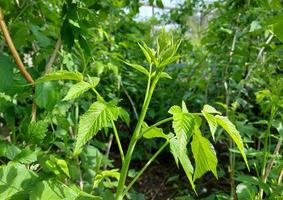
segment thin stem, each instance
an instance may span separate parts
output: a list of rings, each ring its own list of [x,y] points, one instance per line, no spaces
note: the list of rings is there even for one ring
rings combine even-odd
[[[153,93],[157,83],[160,77],[159,73],[154,79],[151,86],[147,88],[146,94],[148,94],[145,98],[141,113],[135,129],[130,141],[130,142],[125,158],[120,174],[120,178],[118,184],[116,196],[115,200],[122,200],[124,195],[123,192],[124,187],[126,180],[131,159],[135,146],[139,138],[141,130],[142,124],[144,121],[145,116]],[[148,82],[150,82],[151,77],[150,73]]]
[[[169,118],[164,119],[156,123],[144,130],[141,136],[145,134],[145,133],[149,131],[155,127],[159,126],[163,124],[173,120],[173,117],[169,117]]]
[[[109,141],[108,140],[107,150],[105,155],[108,159],[110,153],[111,145],[112,147],[113,138],[113,134],[110,134]],[[108,169],[107,168],[107,164],[104,165],[104,170]]]
[[[121,143],[119,137],[115,124],[113,120],[111,120],[112,127],[114,132],[115,137],[119,150],[122,161],[123,164],[124,161],[124,154]]]
[[[49,60],[45,68],[45,74],[49,73],[51,69],[53,64],[54,64],[56,58],[59,50],[61,46],[61,37],[60,35],[55,45],[55,47]]]
[[[269,138],[270,140],[271,130],[272,122],[277,111],[278,110],[274,107],[272,107],[270,117],[268,123],[267,130],[265,134],[264,141],[264,155],[262,165],[262,171],[261,175],[263,180],[265,179],[266,172],[266,168],[265,167],[267,163],[267,159],[270,148],[270,145],[268,144]],[[263,197],[263,190],[261,189],[259,194],[260,199],[264,198]]]
[[[164,149],[169,143],[169,140],[167,140],[159,149],[148,161],[139,172],[130,183],[126,188],[123,195],[125,195],[138,179],[148,167],[156,158]]]
[[[103,97],[101,96],[95,88],[92,88],[92,89],[97,96],[97,99],[100,100],[104,101]]]

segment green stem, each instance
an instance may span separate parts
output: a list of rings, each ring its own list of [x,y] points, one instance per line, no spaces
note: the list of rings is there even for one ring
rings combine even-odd
[[[136,144],[139,139],[142,125],[151,99],[151,97],[158,81],[160,77],[160,74],[158,74],[153,81],[150,87],[147,87],[146,95],[142,109],[141,113],[139,118],[135,129],[130,141],[128,149],[125,158],[124,162],[123,162],[117,189],[116,196],[115,200],[122,200],[124,195],[123,192],[124,187],[126,180],[131,159],[134,149]],[[150,83],[151,79],[150,75],[149,78],[148,82]]]
[[[123,164],[124,161],[124,154],[121,143],[119,137],[115,124],[113,120],[111,120],[111,122],[113,129],[116,140],[119,150],[122,161]]]
[[[277,111],[277,109],[276,107],[272,107],[270,117],[268,123],[267,131],[266,131],[264,139],[264,155],[262,165],[262,171],[261,175],[263,180],[266,172],[266,167],[265,167],[267,163],[267,158],[270,151],[270,145],[268,141],[270,140],[271,131],[272,122]],[[259,196],[261,200],[263,196],[263,189],[261,189],[259,193]]]
[[[169,118],[164,119],[156,123],[144,130],[141,136],[145,134],[145,133],[149,131],[155,127],[160,126],[160,125],[168,122],[173,120],[173,117],[169,117]]]
[[[97,96],[97,99],[103,101],[104,101],[103,97],[101,96],[95,88],[92,88],[92,89]]]
[[[124,192],[124,193],[123,197],[126,194],[133,185],[143,173],[148,167],[156,158],[164,149],[169,143],[169,140],[167,140],[159,149],[151,158],[143,167],[130,183],[126,188]]]

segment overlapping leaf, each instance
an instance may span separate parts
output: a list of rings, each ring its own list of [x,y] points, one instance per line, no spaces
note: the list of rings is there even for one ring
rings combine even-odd
[[[74,153],[76,155],[80,153],[80,151],[81,147],[102,129],[108,127],[111,120],[115,120],[118,118],[119,110],[117,107],[110,103],[103,102],[101,101],[97,101],[91,105],[89,109],[85,114],[81,116],[79,124],[78,136],[77,137]]]
[[[216,171],[217,163],[217,158],[212,144],[206,138],[202,136],[198,127],[194,127],[196,128],[195,133],[193,137],[193,139],[191,143],[193,155],[195,160],[195,171],[193,180],[195,180],[200,177],[208,171],[212,171],[216,178],[217,176],[217,169]]]
[[[74,99],[78,97],[85,92],[91,88],[92,88],[92,85],[89,83],[83,81],[78,83],[71,86],[71,87],[68,92],[66,96],[65,96],[63,100],[69,100]]]
[[[233,123],[226,117],[221,116],[217,115],[215,117],[217,121],[217,122],[230,136],[236,144],[239,150],[243,157],[247,167],[249,168],[246,156],[244,150],[244,145],[242,140],[240,134]]]
[[[173,115],[173,127],[177,137],[180,143],[181,136],[182,137],[184,133],[186,137],[188,140],[192,134],[194,125],[194,117],[192,114],[188,113],[186,108],[184,106],[182,110],[179,106],[172,106],[169,111],[169,113]]]

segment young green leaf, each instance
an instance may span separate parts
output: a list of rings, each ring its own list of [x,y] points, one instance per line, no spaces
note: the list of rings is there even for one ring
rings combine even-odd
[[[217,169],[216,171],[217,163],[217,159],[215,151],[212,144],[206,138],[202,136],[198,127],[195,127],[195,133],[193,137],[193,139],[191,143],[193,155],[195,160],[195,171],[193,180],[195,180],[200,177],[208,171],[212,171],[215,177],[217,178]]]
[[[82,81],[83,79],[83,75],[81,73],[77,72],[72,72],[64,70],[59,71],[53,72],[52,72],[44,76],[39,78],[36,82],[38,83],[47,81],[58,80],[69,80]]]
[[[217,122],[230,136],[236,144],[240,151],[248,169],[249,169],[249,167],[246,156],[244,150],[244,145],[241,137],[240,134],[233,123],[226,117],[221,116],[217,115],[215,117],[217,121]]]
[[[74,99],[78,97],[82,94],[84,93],[91,88],[92,88],[92,85],[89,83],[83,81],[81,82],[80,82],[76,84],[72,85],[67,94],[64,98],[63,100],[70,100]]]
[[[103,128],[109,127],[109,123],[113,120],[117,120],[119,112],[118,108],[115,106],[109,103],[98,101],[91,105],[89,109],[86,113],[81,116],[79,124],[79,128],[74,151],[74,154],[77,155],[80,153],[81,147],[95,135]]]
[[[215,116],[214,116],[211,114],[202,110],[203,111],[201,111],[204,117],[208,123],[209,127],[213,140],[215,140],[215,134],[217,127],[218,124],[217,123]]]
[[[195,187],[192,176],[194,170],[192,165],[187,155],[187,150],[185,145],[179,143],[179,141],[174,138],[171,138],[170,141],[170,150],[173,155],[174,158],[177,165],[177,167],[179,162],[180,162],[182,167],[183,168],[190,183],[192,187],[195,192]]]
[[[153,50],[148,47],[144,42],[143,45],[142,45],[138,43],[139,46],[143,52],[149,64],[153,64],[153,63],[155,60],[155,54]]]
[[[104,179],[111,178],[115,178],[113,179],[119,180],[120,176],[120,174],[117,169],[111,169],[113,170],[108,170],[102,171],[102,172],[97,174],[94,179],[93,184],[93,188],[97,188],[100,182]]]
[[[138,64],[134,64],[124,61],[125,64],[135,69],[148,76],[149,76],[149,73],[147,69],[146,69],[142,66]]]
[[[165,72],[161,72],[161,76],[159,77],[163,78],[172,79],[172,78],[169,74]]]
[[[182,134],[184,133],[186,137],[186,140],[188,140],[192,134],[194,125],[194,116],[186,111],[185,107],[184,107],[182,112],[182,109],[178,106],[172,106],[169,111],[169,113],[173,115],[173,127],[176,134],[177,138],[179,141],[180,142]]]
[[[217,114],[221,115],[221,113],[215,109],[215,108],[211,106],[206,104],[206,106],[205,104],[202,110],[204,112],[212,114]]]
[[[118,107],[119,117],[123,121],[128,125],[126,126],[130,126],[130,117],[128,112],[124,109],[120,107]]]
[[[88,76],[89,82],[91,84],[92,88],[93,88],[97,86],[100,80],[100,78],[96,77],[92,77]]]
[[[160,138],[169,139],[169,137],[165,134],[164,134],[162,129],[160,128],[154,127],[149,129],[148,125],[145,122],[143,125],[143,137],[147,139],[158,138],[158,137]]]
[[[48,124],[44,121],[40,120],[42,121],[32,122],[30,123],[28,127],[28,130],[27,135],[25,135],[26,140],[32,143],[33,144],[39,144],[44,139],[46,135]]]

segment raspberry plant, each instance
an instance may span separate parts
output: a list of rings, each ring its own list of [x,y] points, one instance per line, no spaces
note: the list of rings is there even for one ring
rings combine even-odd
[[[100,131],[105,128],[112,128],[117,142],[121,157],[122,167],[119,172],[115,170],[104,171],[100,176],[95,179],[95,186],[104,178],[114,177],[118,182],[115,195],[115,200],[122,200],[132,186],[146,169],[162,151],[168,145],[177,165],[183,168],[193,190],[196,192],[194,181],[204,175],[206,172],[211,171],[217,179],[217,157],[213,145],[202,133],[200,129],[203,119],[207,121],[213,140],[216,129],[219,126],[223,128],[236,144],[248,168],[249,168],[246,156],[244,150],[244,145],[240,135],[235,126],[230,120],[210,105],[204,105],[200,113],[191,113],[183,101],[181,106],[173,105],[168,112],[171,116],[152,125],[148,126],[145,121],[146,116],[150,102],[158,83],[161,78],[171,79],[170,75],[164,71],[167,66],[180,58],[177,51],[182,41],[175,41],[172,35],[168,33],[163,29],[156,41],[156,49],[149,48],[145,43],[139,44],[148,64],[148,68],[138,64],[134,64],[124,61],[124,63],[135,70],[146,76],[148,80],[142,108],[137,123],[131,136],[130,142],[126,151],[124,149],[119,136],[119,132],[116,127],[115,122],[119,117],[129,124],[129,114],[122,108],[117,105],[117,101],[107,101],[97,92],[96,87],[99,83],[100,79],[96,77],[84,77],[80,72],[60,71],[52,72],[40,78],[35,82],[38,84],[46,81],[61,80],[71,80],[77,82],[69,90],[67,94],[63,100],[68,101],[76,98],[91,89],[95,94],[97,101],[90,106],[87,112],[80,117],[78,132],[73,153],[74,158],[79,156],[84,145]],[[162,138],[165,142],[126,187],[126,181],[133,153],[137,142],[143,139],[153,139],[156,138]],[[172,121],[173,132],[166,134],[158,126]],[[190,146],[193,155],[195,166],[191,163],[188,153],[188,146]]]

